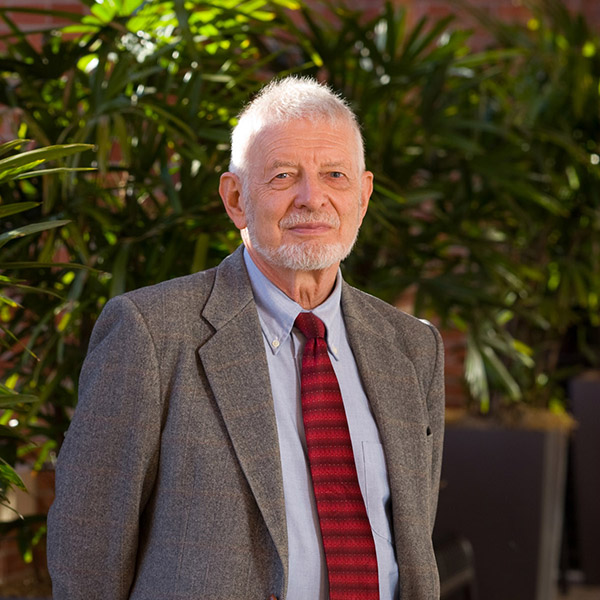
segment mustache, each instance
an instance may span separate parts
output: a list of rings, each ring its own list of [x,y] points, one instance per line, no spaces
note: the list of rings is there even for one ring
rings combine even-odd
[[[308,224],[320,224],[324,223],[333,227],[336,228],[340,226],[340,220],[337,215],[321,211],[302,211],[292,213],[283,218],[279,223],[280,227],[285,229],[299,225]]]

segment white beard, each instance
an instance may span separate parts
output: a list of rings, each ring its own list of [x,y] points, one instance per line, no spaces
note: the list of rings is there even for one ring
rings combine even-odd
[[[254,212],[251,208],[247,213],[247,225],[246,232],[253,249],[272,265],[294,271],[308,271],[323,270],[338,264],[348,256],[358,236],[358,225],[353,239],[347,245],[340,242],[324,243],[316,240],[296,243],[287,243],[276,247],[262,245],[257,239],[254,232]],[[298,224],[312,222],[325,222],[334,227],[340,227],[338,216],[312,211],[303,211],[286,216],[279,224],[282,230]]]

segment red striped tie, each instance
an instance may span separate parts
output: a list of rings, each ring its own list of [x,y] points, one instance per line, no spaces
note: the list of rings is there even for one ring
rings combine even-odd
[[[302,312],[296,319],[295,325],[307,338],[302,360],[301,389],[302,411],[310,466],[328,572],[330,600],[379,600],[377,561],[374,542],[358,480],[347,420],[337,379],[328,355],[323,321],[311,313]]]

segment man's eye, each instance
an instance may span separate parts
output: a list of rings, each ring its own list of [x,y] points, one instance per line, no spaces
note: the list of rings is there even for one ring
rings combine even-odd
[[[284,173],[280,173],[275,176],[276,179],[285,179],[289,177],[289,173],[285,172]]]
[[[344,177],[344,173],[338,171],[334,171],[330,173],[330,176],[333,178],[340,178]]]

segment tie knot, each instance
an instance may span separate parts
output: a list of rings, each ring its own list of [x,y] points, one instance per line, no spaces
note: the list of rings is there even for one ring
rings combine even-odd
[[[325,326],[321,320],[311,312],[301,312],[297,317],[295,321],[295,326],[308,338],[325,338]]]

